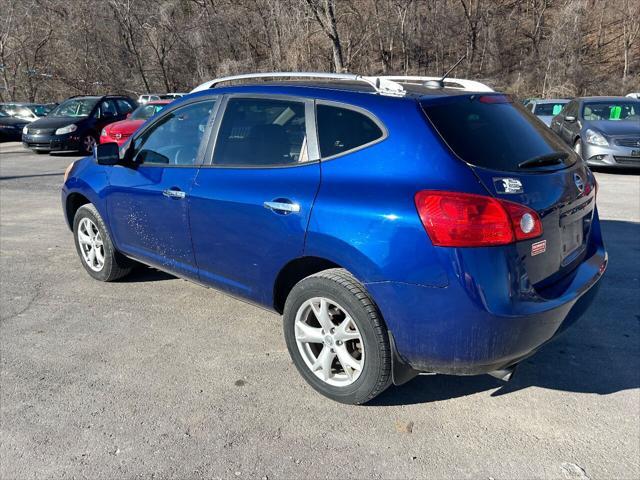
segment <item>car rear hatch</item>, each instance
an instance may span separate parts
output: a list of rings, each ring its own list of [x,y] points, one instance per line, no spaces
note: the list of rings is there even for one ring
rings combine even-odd
[[[493,197],[524,205],[537,212],[542,222],[543,232],[540,237],[516,242],[520,271],[525,270],[529,281],[540,294],[552,296],[560,295],[563,282],[585,257],[587,252],[590,229],[594,214],[596,189],[595,179],[582,160],[549,129],[509,96],[498,94],[465,94],[422,100],[421,105],[432,126],[455,155],[470,166],[479,180]]]

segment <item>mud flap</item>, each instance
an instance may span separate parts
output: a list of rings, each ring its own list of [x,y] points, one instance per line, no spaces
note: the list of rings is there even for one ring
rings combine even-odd
[[[394,338],[391,332],[389,330],[389,337],[392,354],[392,381],[394,385],[399,386],[408,382],[418,375],[420,372],[414,369],[403,360],[402,359],[397,351]]]

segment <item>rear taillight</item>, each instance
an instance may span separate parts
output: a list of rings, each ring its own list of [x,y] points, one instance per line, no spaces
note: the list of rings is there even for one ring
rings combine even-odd
[[[437,246],[458,247],[470,247],[503,245],[540,236],[542,232],[542,224],[538,215],[534,210],[519,204],[481,195],[454,192],[425,190],[415,194],[415,203],[422,222],[433,244]]]

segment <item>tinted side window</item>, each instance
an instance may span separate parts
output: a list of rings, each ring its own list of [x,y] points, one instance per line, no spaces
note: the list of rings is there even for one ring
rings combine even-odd
[[[128,102],[122,99],[117,99],[116,101],[118,109],[121,115],[124,115],[130,112],[134,109],[132,105]]]
[[[205,130],[215,103],[215,99],[184,106],[177,109],[162,117],[134,141],[134,159],[135,163],[186,166],[195,164]]]
[[[106,118],[114,116],[118,115],[117,114],[116,108],[114,102],[111,100],[105,100],[100,104],[101,117]]]
[[[375,141],[383,136],[383,131],[371,118],[364,114],[350,109],[320,104],[317,108],[317,124],[321,157],[328,157],[342,153]]]
[[[577,116],[578,109],[578,105],[576,101],[571,101],[566,107],[564,111],[564,115],[567,116]]]
[[[304,102],[282,100],[250,98],[231,98],[227,104],[217,138],[213,161],[214,165],[259,166],[296,164],[308,161],[306,143],[305,108]]]

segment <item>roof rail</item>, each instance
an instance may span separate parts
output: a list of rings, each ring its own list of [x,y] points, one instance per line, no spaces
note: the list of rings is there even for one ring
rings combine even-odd
[[[443,81],[445,85],[445,88],[449,88],[477,92],[493,92],[494,90],[485,84],[477,81],[464,79],[446,78]],[[405,83],[415,82],[442,81],[441,77],[419,76],[383,76],[377,78],[395,82],[407,82]]]
[[[190,93],[206,90],[214,87],[220,83],[239,80],[266,78],[310,78],[327,79],[347,81],[358,81],[363,82],[369,85],[378,93],[389,95],[401,96],[405,94],[405,90],[399,83],[395,82],[389,78],[372,76],[366,76],[354,74],[327,73],[321,72],[268,72],[266,73],[257,73],[245,74],[223,77],[206,82],[193,89]]]

